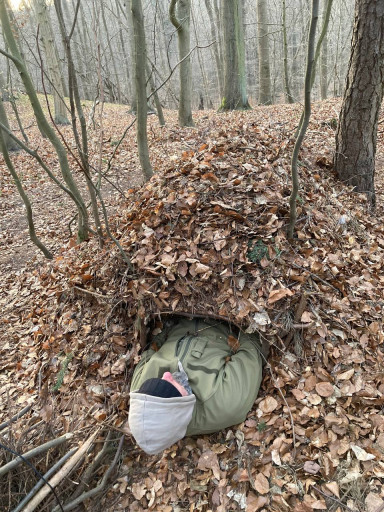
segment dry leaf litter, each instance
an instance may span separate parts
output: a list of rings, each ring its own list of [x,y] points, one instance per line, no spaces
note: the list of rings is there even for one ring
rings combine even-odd
[[[0,303],[3,313],[1,321],[0,420],[6,421],[28,403],[33,407],[0,436],[21,451],[70,431],[75,434],[69,444],[34,462],[45,472],[61,454],[87,439],[98,426],[101,432],[86,460],[70,478],[79,482],[111,430],[115,440],[126,433],[121,464],[101,496],[84,504],[93,509],[98,501],[104,510],[155,511],[263,511],[364,510],[375,512],[382,510],[384,469],[383,274],[384,239],[382,171],[378,172],[378,207],[375,213],[368,210],[365,197],[336,182],[331,165],[334,136],[332,122],[341,104],[332,100],[315,104],[309,132],[300,156],[301,189],[298,204],[297,238],[291,243],[286,238],[290,184],[290,161],[300,106],[258,107],[251,112],[220,115],[212,112],[196,114],[198,129],[159,129],[151,119],[151,146],[158,172],[145,186],[125,188],[127,199],[115,207],[111,221],[116,235],[131,259],[135,271],[128,270],[112,243],[99,250],[95,239],[78,246],[73,238],[64,243],[58,234],[55,243],[60,246],[54,261],[3,274]],[[147,457],[134,445],[127,426],[130,375],[139,358],[140,326],[161,330],[165,316],[159,313],[209,314],[226,317],[249,332],[258,332],[272,347],[259,397],[244,423],[213,435],[183,439],[159,456]],[[67,479],[56,488],[64,503],[73,495],[74,487]],[[35,482],[32,473],[18,500],[0,489],[3,502],[17,503]],[[89,487],[96,487],[111,460],[104,461],[95,473]],[[51,495],[40,508],[49,511],[57,504]],[[123,123],[114,109],[105,123]],[[1,451],[1,465],[11,456]],[[379,163],[383,136],[379,134]],[[131,134],[122,150],[127,153]]]

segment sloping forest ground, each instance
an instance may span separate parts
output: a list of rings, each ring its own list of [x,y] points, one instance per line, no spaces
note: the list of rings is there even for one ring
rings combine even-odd
[[[67,433],[73,433],[71,440],[30,460],[42,474],[72,448],[76,448],[98,432],[86,456],[55,489],[64,504],[108,479],[104,490],[72,509],[177,512],[247,510],[308,512],[314,510],[384,511],[384,384],[383,303],[384,209],[383,134],[378,134],[377,211],[369,211],[365,197],[336,182],[331,163],[339,100],[315,103],[309,129],[300,157],[300,190],[297,238],[291,245],[286,238],[293,135],[301,113],[300,105],[256,108],[250,112],[221,114],[210,111],[195,112],[196,128],[178,128],[175,112],[166,112],[167,126],[160,129],[154,116],[150,116],[149,139],[156,175],[143,187],[135,152],[134,132],[130,131],[116,153],[108,177],[123,190],[125,198],[110,184],[104,189],[113,230],[132,260],[134,271],[129,271],[112,242],[100,249],[95,239],[78,246],[65,227],[73,214],[63,196],[48,183],[41,170],[23,153],[12,156],[28,190],[33,195],[36,223],[43,240],[56,251],[53,262],[46,262],[27,241],[22,205],[3,165],[0,178],[1,218],[0,423],[0,442],[21,453]],[[259,397],[244,423],[213,435],[183,439],[159,456],[148,457],[135,446],[127,426],[130,376],[139,357],[139,320],[156,329],[162,328],[159,312],[221,315],[267,340],[272,347]],[[38,479],[25,463],[0,478],[0,509],[13,510]],[[125,107],[104,107],[102,160],[105,166],[130,118]],[[58,162],[37,133],[26,104],[20,105],[30,139],[55,170]],[[36,510],[60,510],[51,494]],[[90,143],[96,164],[99,157],[98,129]],[[9,419],[28,404],[32,408],[10,424]],[[0,466],[14,457],[0,449]]]

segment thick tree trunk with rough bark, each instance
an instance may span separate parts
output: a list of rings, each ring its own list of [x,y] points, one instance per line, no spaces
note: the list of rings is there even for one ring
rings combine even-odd
[[[268,105],[272,104],[272,100],[270,68],[269,46],[268,31],[268,11],[267,0],[257,0],[257,7],[258,31],[259,70],[259,104],[264,105]]]
[[[180,88],[179,113],[179,122],[180,126],[194,126],[192,115],[192,80],[190,56],[190,22],[191,0],[171,0],[169,12],[171,21],[177,31],[178,37],[179,60],[181,62],[179,66]]]
[[[383,98],[384,80],[384,4],[383,0],[356,0],[355,9],[355,18],[352,41],[352,47],[344,97],[336,137],[335,168],[339,178],[346,183],[355,187],[356,191],[366,193],[371,206],[375,204],[375,193],[374,182],[376,143],[379,112]]]
[[[223,23],[224,45],[224,61],[225,65],[224,80],[224,95],[219,111],[236,110],[246,110],[251,108],[248,101],[246,86],[244,33],[243,22],[243,0],[221,0],[221,6]]]

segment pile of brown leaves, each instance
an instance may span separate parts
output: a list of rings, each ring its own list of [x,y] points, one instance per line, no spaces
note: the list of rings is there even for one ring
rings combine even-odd
[[[374,214],[368,210],[365,199],[335,181],[330,167],[333,136],[329,113],[335,102],[317,104],[306,144],[302,151],[300,171],[302,183],[298,205],[297,239],[290,243],[286,237],[290,183],[289,172],[297,107],[262,108],[248,113],[220,115],[211,113],[199,121],[199,129],[168,133],[189,147],[141,188],[129,190],[129,200],[117,211],[113,227],[134,266],[134,274],[122,263],[114,246],[99,251],[94,240],[79,247],[71,240],[50,266],[11,277],[10,291],[1,299],[10,315],[2,321],[9,340],[0,348],[6,365],[0,376],[2,386],[14,406],[38,399],[34,417],[54,424],[58,431],[80,431],[94,423],[126,432],[129,378],[138,356],[139,325],[155,317],[161,329],[160,312],[207,314],[225,316],[249,332],[258,332],[273,346],[259,398],[243,424],[215,435],[184,439],[158,457],[146,457],[129,442],[129,454],[123,462],[121,473],[107,499],[117,499],[113,510],[172,512],[178,510],[257,510],[305,512],[315,510],[366,510],[376,512],[383,504],[384,453],[383,294],[384,229],[382,203]],[[0,411],[9,414],[7,402],[1,402]]]

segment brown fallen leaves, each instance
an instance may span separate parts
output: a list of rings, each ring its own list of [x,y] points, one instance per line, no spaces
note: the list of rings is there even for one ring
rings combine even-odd
[[[375,214],[367,210],[364,198],[335,182],[329,169],[316,167],[315,160],[330,157],[334,133],[321,125],[328,109],[320,105],[312,120],[313,131],[303,149],[297,239],[291,246],[284,235],[288,217],[289,165],[292,143],[293,117],[300,112],[289,107],[257,109],[253,112],[220,116],[212,113],[206,122],[208,131],[172,133],[192,148],[170,162],[141,189],[131,189],[128,200],[114,217],[115,230],[136,267],[133,275],[128,272],[112,245],[101,252],[92,239],[86,246],[64,246],[60,255],[41,272],[10,277],[8,292],[1,299],[9,314],[2,327],[8,338],[2,349],[5,365],[0,375],[2,387],[17,404],[36,400],[38,377],[49,391],[42,395],[41,417],[47,419],[53,408],[56,429],[80,431],[92,422],[107,422],[112,428],[125,429],[128,407],[128,381],[138,357],[138,325],[155,315],[157,330],[163,325],[158,313],[183,312],[226,316],[249,332],[259,331],[273,345],[259,397],[243,424],[221,433],[182,440],[158,457],[144,457],[128,436],[129,454],[122,463],[122,475],[106,499],[119,498],[114,510],[170,512],[176,509],[224,512],[231,510],[306,511],[365,507],[370,510],[383,499],[384,401],[383,294],[384,228],[382,205]],[[50,393],[70,352],[74,353],[54,401]],[[6,403],[1,401],[0,412],[6,413]],[[227,340],[236,349],[236,339]]]

